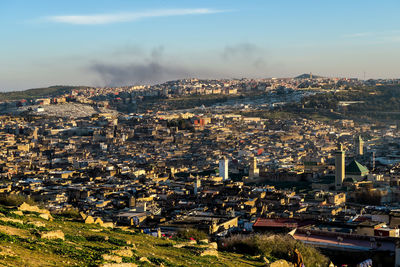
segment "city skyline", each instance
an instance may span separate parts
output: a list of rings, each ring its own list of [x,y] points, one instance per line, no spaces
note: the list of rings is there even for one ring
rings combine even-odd
[[[134,84],[152,84],[182,78],[244,78],[292,77],[308,71],[323,76],[352,77],[365,78],[396,78],[399,57],[396,52],[400,39],[399,23],[396,19],[396,11],[399,4],[392,0],[379,4],[372,1],[338,1],[322,4],[317,1],[286,1],[278,3],[270,1],[253,1],[246,3],[239,1],[201,1],[173,1],[166,3],[159,1],[133,2],[129,1],[86,1],[82,4],[75,1],[62,2],[40,1],[33,3],[26,1],[13,2],[5,1],[0,4],[2,42],[0,76],[0,91],[11,91],[60,84],[98,86],[114,86]]]

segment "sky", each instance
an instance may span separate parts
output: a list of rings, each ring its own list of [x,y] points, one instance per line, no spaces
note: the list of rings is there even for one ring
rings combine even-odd
[[[58,85],[116,86],[140,84],[151,84],[182,78],[245,78],[293,77],[303,73],[310,73],[330,77],[386,78],[400,78],[400,22],[398,14],[400,1],[338,0],[249,0],[245,1],[239,0],[181,0],[56,0],[0,0],[0,92]]]

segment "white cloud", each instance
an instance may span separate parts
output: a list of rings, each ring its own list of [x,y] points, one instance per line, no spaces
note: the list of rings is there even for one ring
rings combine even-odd
[[[178,16],[184,15],[207,14],[226,12],[227,11],[204,8],[198,8],[196,9],[174,9],[154,10],[138,12],[107,14],[81,15],[69,15],[51,16],[45,17],[45,20],[53,22],[62,23],[81,25],[86,25],[107,24],[114,23],[135,21],[147,18],[157,17]]]
[[[373,32],[358,32],[360,33],[356,33],[348,34],[344,35],[344,37],[349,38],[355,38],[368,37],[376,34],[372,33]]]

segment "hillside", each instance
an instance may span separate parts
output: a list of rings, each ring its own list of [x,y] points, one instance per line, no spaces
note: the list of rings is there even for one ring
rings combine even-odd
[[[221,251],[217,251],[217,244],[205,241],[197,243],[194,240],[159,238],[144,234],[137,230],[102,227],[96,224],[88,224],[69,218],[72,214],[56,215],[51,215],[45,210],[33,209],[28,204],[29,209],[21,208],[0,206],[0,266],[117,266],[115,263],[126,263],[118,266],[249,266],[265,266],[265,260],[270,257],[253,256]]]
[[[311,75],[309,74],[302,74],[300,75],[295,77],[295,79],[310,79]],[[324,77],[320,76],[312,74],[312,78],[322,78]]]
[[[46,217],[37,212],[18,211],[17,208],[8,208],[0,205],[0,212],[4,215],[0,216],[0,266],[96,266],[107,263],[117,262],[134,263],[140,266],[160,266],[161,262],[165,266],[262,266],[262,262],[255,259],[250,259],[238,254],[219,252],[217,256],[199,256],[205,251],[209,245],[194,245],[183,241],[179,242],[163,238],[156,238],[139,232],[139,231],[103,228],[95,224],[85,224],[81,222],[71,220],[61,216],[57,216],[51,221],[41,217]],[[61,238],[51,239],[52,235]]]
[[[16,91],[0,93],[0,101],[9,100],[31,99],[39,98],[43,97],[52,96],[57,96],[75,89],[85,88],[87,87],[79,86],[50,86],[52,87],[30,89],[22,91]]]

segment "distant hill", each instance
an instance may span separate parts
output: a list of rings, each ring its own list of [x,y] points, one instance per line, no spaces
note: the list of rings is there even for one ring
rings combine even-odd
[[[56,85],[58,86],[53,86],[45,88],[40,88],[30,89],[22,91],[17,91],[0,93],[0,101],[3,100],[10,100],[31,99],[55,96],[70,92],[75,89],[88,88],[85,86],[62,86]]]
[[[297,79],[310,79],[311,74],[310,76],[310,74],[302,74],[294,78]],[[312,74],[312,79],[313,78],[322,78],[324,77]]]

